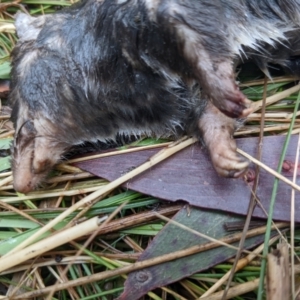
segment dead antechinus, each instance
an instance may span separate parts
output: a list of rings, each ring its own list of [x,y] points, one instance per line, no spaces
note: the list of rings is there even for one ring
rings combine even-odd
[[[248,163],[236,153],[236,145],[232,135],[237,125],[236,118],[244,118],[251,112],[250,103],[240,91],[235,81],[233,64],[237,59],[253,59],[267,73],[268,63],[276,63],[293,70],[297,63],[289,58],[299,55],[300,1],[285,0],[281,1],[259,0],[234,1],[178,0],[86,0],[50,15],[43,15],[35,18],[22,13],[17,13],[15,23],[19,39],[12,53],[12,62],[10,102],[13,108],[12,117],[15,128],[12,166],[15,190],[26,194],[36,188],[54,166],[72,146],[88,141],[105,141],[115,139],[117,134],[162,136],[187,134],[199,137],[209,151],[213,166],[219,175],[237,178],[247,170]]]

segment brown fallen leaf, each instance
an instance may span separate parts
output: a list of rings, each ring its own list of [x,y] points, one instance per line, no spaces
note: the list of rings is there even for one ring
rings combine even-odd
[[[192,205],[203,208],[214,209],[238,214],[246,215],[251,192],[252,182],[248,183],[240,179],[231,179],[219,177],[213,168],[206,152],[198,145],[192,145],[129,181],[123,187],[169,201],[183,200]],[[154,149],[108,157],[75,163],[76,166],[93,174],[112,181],[148,160],[152,156],[160,150]],[[285,137],[281,136],[264,137],[262,162],[276,171]],[[278,190],[273,220],[290,221],[290,203],[292,187],[280,181]],[[274,181],[274,177],[265,171],[261,170],[260,180],[257,192],[257,196],[265,210],[268,211]],[[258,138],[237,139],[237,146],[254,157],[256,154]],[[292,135],[285,160],[293,164],[295,157],[297,142],[297,137]],[[266,218],[265,212],[257,205],[252,216]],[[281,172],[286,178],[292,179],[293,169],[286,168]],[[295,210],[300,210],[300,193],[296,192]],[[295,221],[300,223],[300,214],[295,214]]]

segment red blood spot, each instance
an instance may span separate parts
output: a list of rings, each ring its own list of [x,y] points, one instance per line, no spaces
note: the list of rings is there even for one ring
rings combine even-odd
[[[245,174],[244,177],[245,181],[248,182],[253,182],[256,177],[255,171],[252,169],[248,169]]]
[[[286,159],[283,163],[282,169],[285,171],[290,171],[293,167],[293,163],[287,160]]]

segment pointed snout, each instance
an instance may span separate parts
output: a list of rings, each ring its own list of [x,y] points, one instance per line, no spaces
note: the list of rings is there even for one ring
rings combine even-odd
[[[26,194],[34,190],[35,186],[32,182],[31,180],[27,180],[24,178],[14,178],[13,181],[13,186],[16,191],[20,193]]]

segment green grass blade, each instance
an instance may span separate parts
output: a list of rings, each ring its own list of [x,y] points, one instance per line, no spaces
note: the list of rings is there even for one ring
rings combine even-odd
[[[279,179],[275,178],[271,197],[270,206],[268,214],[267,226],[264,243],[263,256],[260,273],[260,279],[257,299],[260,300],[264,299],[263,298],[264,292],[264,282],[266,266],[266,257],[268,253],[268,245],[270,237],[271,231],[272,220],[275,203],[278,187]],[[295,122],[296,116],[296,114],[298,110],[300,99],[300,94],[299,92],[296,104],[294,110],[293,118],[292,118],[288,133],[285,141],[277,170],[278,173],[281,173],[282,167],[285,157],[291,134]]]

